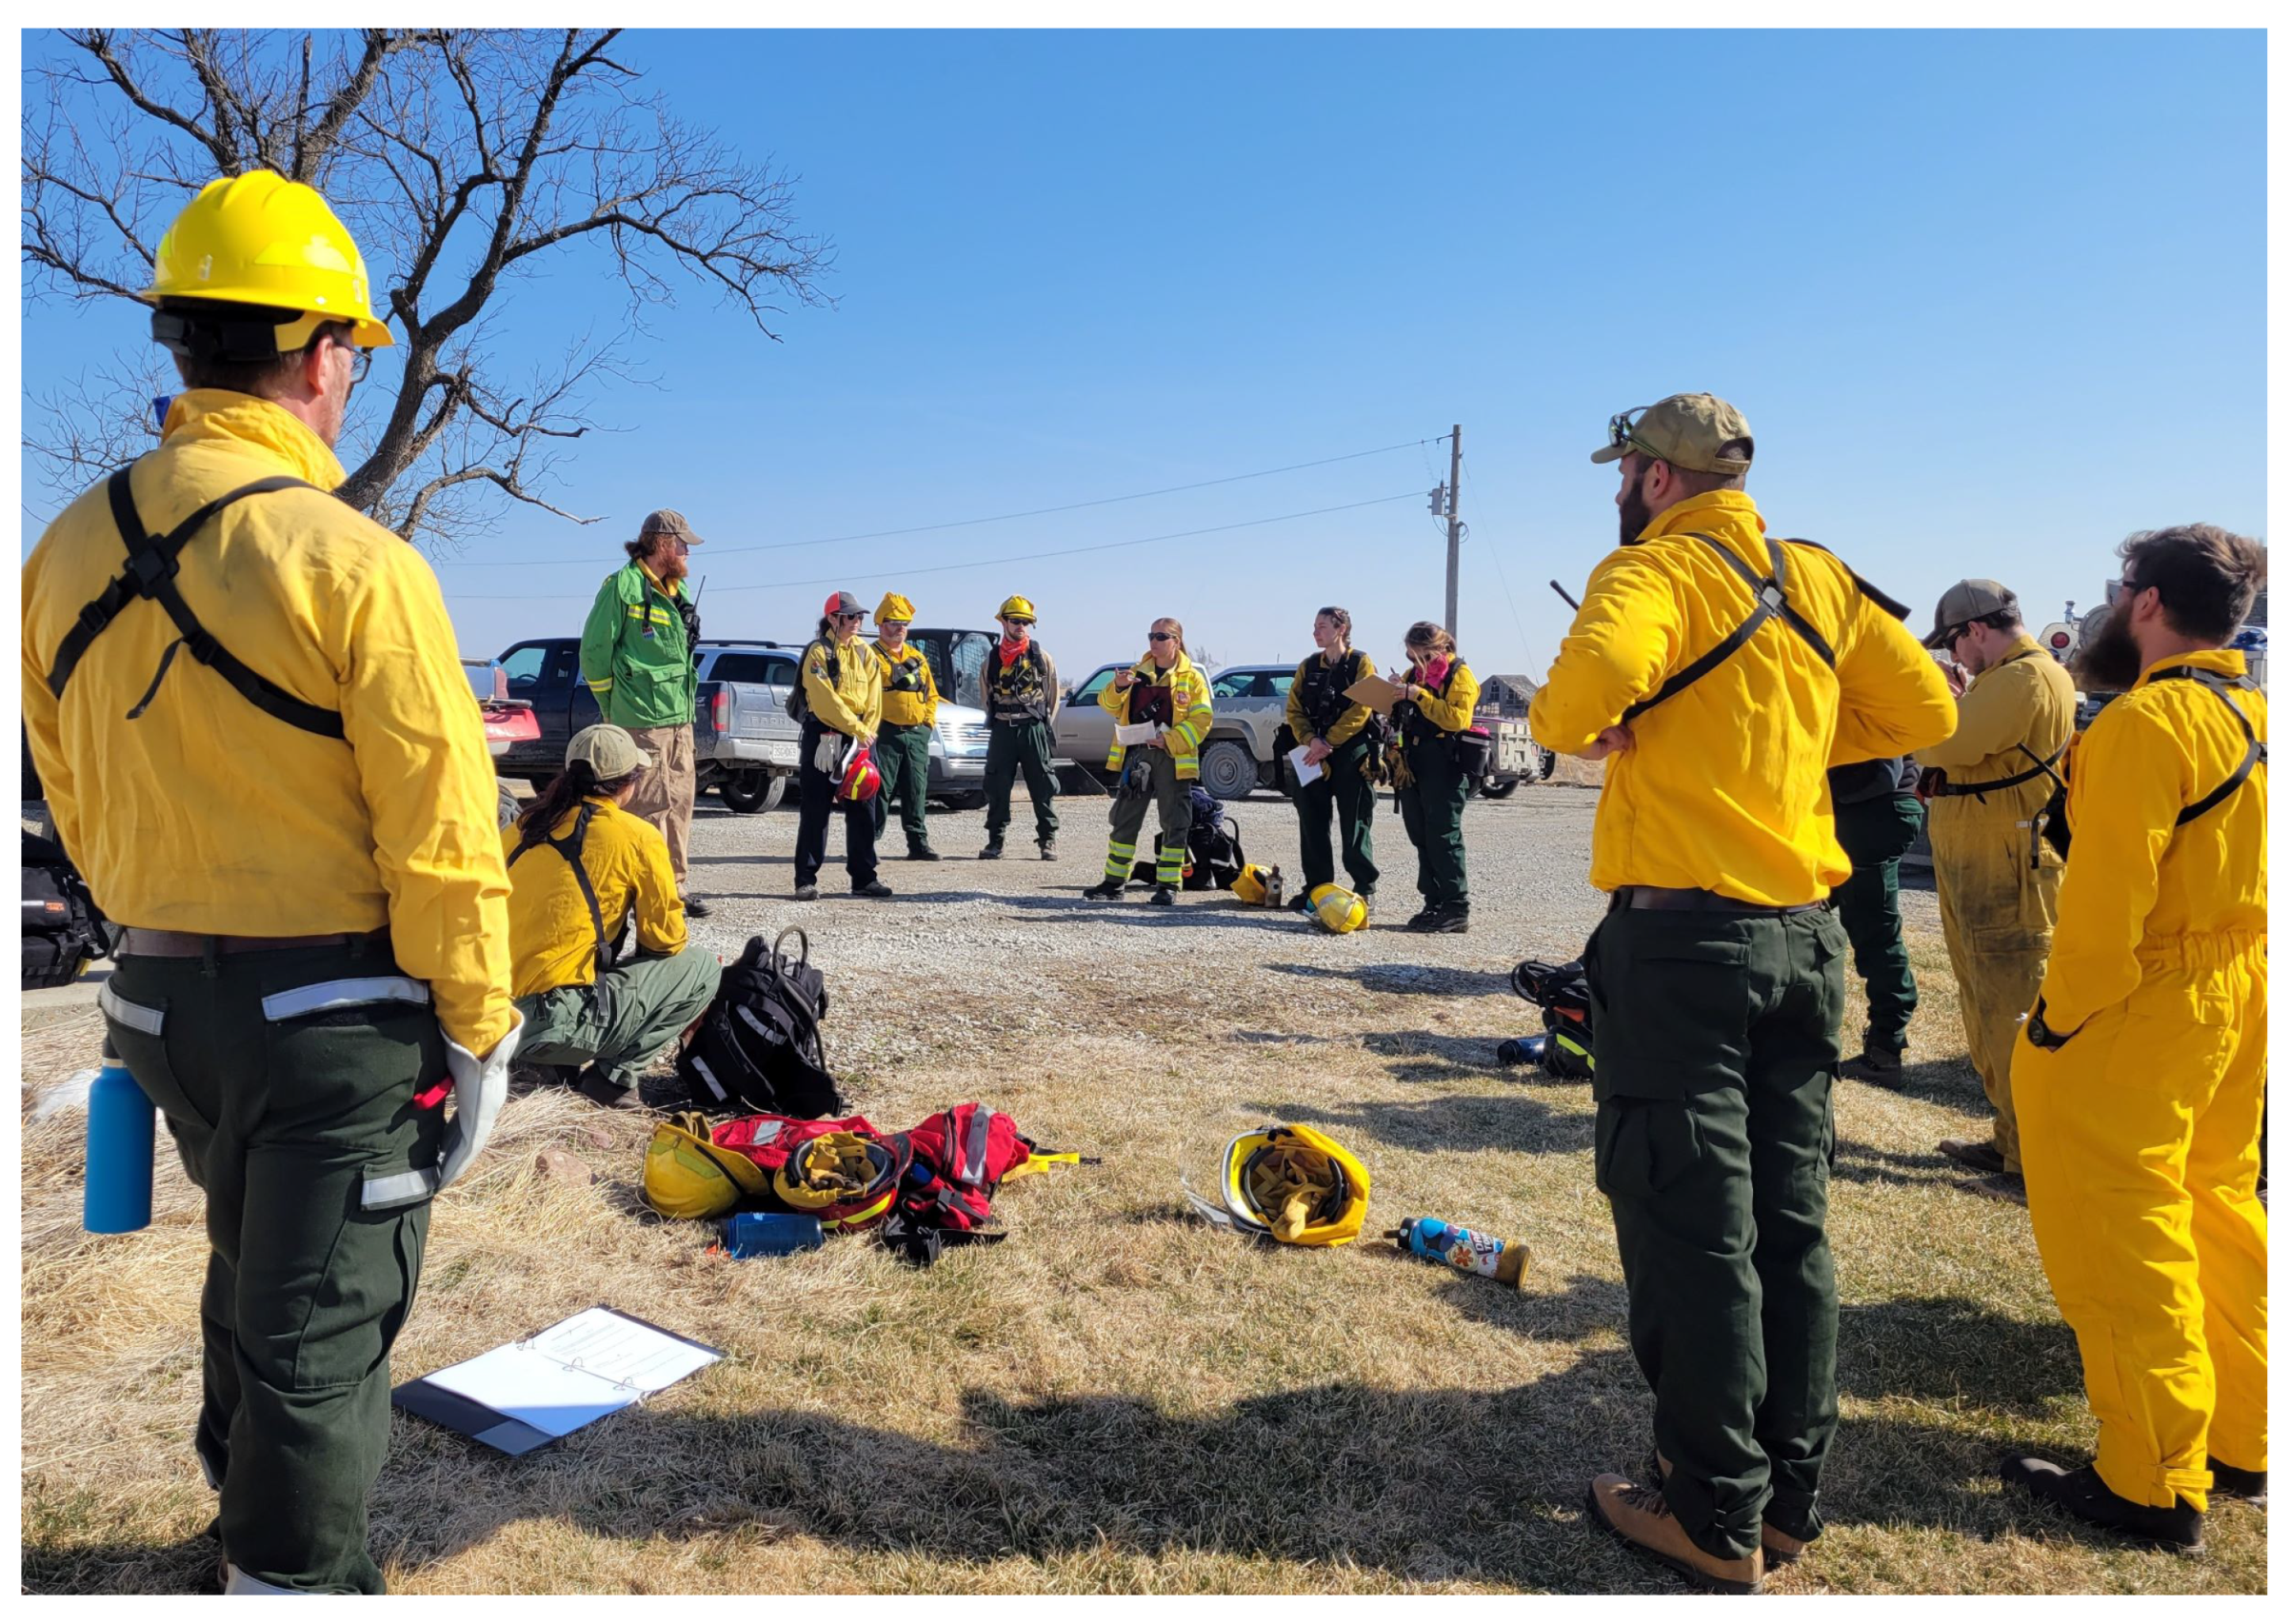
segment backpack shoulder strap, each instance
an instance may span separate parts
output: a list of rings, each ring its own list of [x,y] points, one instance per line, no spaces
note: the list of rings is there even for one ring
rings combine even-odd
[[[599,899],[582,860],[586,835],[598,807],[594,802],[582,802],[572,831],[561,840],[551,836],[545,825],[528,825],[504,864],[512,868],[519,859],[537,846],[546,846],[557,852],[569,866],[590,915],[596,948],[598,975],[612,967],[615,959],[606,936]]]
[[[2179,825],[2190,823],[2224,802],[2247,781],[2257,766],[2267,763],[2266,745],[2259,742],[2247,715],[2230,698],[2230,689],[2239,688],[2256,692],[2256,685],[2246,678],[2228,679],[2195,666],[2177,666],[2156,671],[2153,680],[2189,680],[2215,695],[2234,716],[2246,740],[2243,760],[2223,782],[2180,811],[2174,822]]]
[[[1707,533],[1693,532],[1690,537],[1706,545],[1749,585],[1755,602],[1751,614],[1715,645],[1666,680],[1653,695],[1627,707],[1621,718],[1625,723],[1687,688],[1732,657],[1768,619],[1780,616],[1832,669],[1837,662],[1833,651],[1819,632],[1788,604],[1786,594],[1786,558],[1780,542],[1766,538],[1773,573],[1762,578],[1754,568]]]
[[[145,697],[128,715],[140,717],[178,647],[188,647],[194,659],[215,670],[250,703],[277,719],[309,732],[336,739],[345,737],[341,714],[306,703],[252,670],[220,644],[192,613],[176,585],[181,553],[194,535],[223,509],[245,498],[276,490],[318,487],[292,476],[270,476],[246,484],[202,505],[164,537],[153,539],[142,524],[130,492],[131,465],[115,471],[106,485],[110,508],[127,548],[128,565],[82,612],[60,644],[47,679],[50,692],[59,699],[86,650],[133,600],[145,597],[161,604],[181,634],[165,655]]]

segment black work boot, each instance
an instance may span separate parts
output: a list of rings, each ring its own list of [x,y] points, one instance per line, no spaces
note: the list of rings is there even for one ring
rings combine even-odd
[[[1468,905],[1461,901],[1431,905],[1408,922],[1407,929],[1428,934],[1460,934],[1468,932]]]
[[[851,894],[856,897],[878,900],[888,898],[894,894],[891,886],[878,879],[872,879],[863,885],[853,886]]]
[[[2093,1465],[2071,1471],[2035,1456],[2008,1456],[2000,1468],[2001,1477],[2082,1521],[2131,1541],[2196,1554],[2203,1549],[2203,1515],[2178,1496],[2170,1508],[2148,1507],[2117,1495],[2107,1487]]]
[[[1125,889],[1125,881],[1109,877],[1084,890],[1084,897],[1092,900],[1110,901],[1119,900]]]
[[[711,905],[695,894],[687,894],[683,900],[685,909],[689,917],[704,919],[709,917],[713,911]]]
[[[1900,1051],[1890,1051],[1864,1045],[1861,1055],[1839,1065],[1837,1076],[1890,1089],[1896,1089],[1901,1085],[1904,1056]]]
[[[1057,854],[1054,838],[1045,838],[1037,842],[1041,860],[1047,862],[1056,862]]]
[[[2267,1474],[2263,1471],[2254,1471],[2232,1467],[2213,1456],[2207,1458],[2207,1466],[2213,1476],[2212,1494],[2243,1500],[2262,1508],[2267,1505]]]
[[[930,862],[941,861],[941,857],[926,841],[909,842],[906,856],[908,861]]]
[[[1158,884],[1148,899],[1149,905],[1172,906],[1175,902],[1175,892],[1173,887],[1167,884]]]
[[[1004,843],[1003,837],[997,833],[988,836],[987,844],[979,852],[979,859],[983,861],[999,860],[1004,856]]]

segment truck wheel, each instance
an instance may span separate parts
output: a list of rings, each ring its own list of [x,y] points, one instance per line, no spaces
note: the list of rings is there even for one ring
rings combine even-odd
[[[787,780],[784,775],[750,770],[727,779],[717,785],[717,794],[726,806],[736,813],[747,814],[767,812],[779,803],[784,797]]]
[[[1258,783],[1257,762],[1246,747],[1239,742],[1227,739],[1211,742],[1203,751],[1200,763],[1201,782],[1210,795],[1221,801],[1237,801],[1245,798]]]
[[[1516,775],[1491,775],[1481,782],[1480,788],[1487,799],[1502,799],[1510,795],[1518,786],[1522,780]]]
[[[1536,749],[1537,764],[1536,782],[1548,782],[1555,772],[1556,762],[1555,751],[1537,745]]]

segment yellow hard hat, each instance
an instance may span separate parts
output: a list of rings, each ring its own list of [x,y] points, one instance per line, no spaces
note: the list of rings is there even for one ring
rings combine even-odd
[[[877,624],[893,620],[910,623],[914,618],[914,607],[908,599],[896,592],[886,592],[873,615]]]
[[[998,619],[1032,622],[1038,618],[1030,600],[1021,595],[1013,594],[1005,600],[997,612]]]
[[[1369,1196],[1369,1175],[1356,1157],[1330,1139],[1306,1125],[1268,1125],[1235,1139],[1226,1148],[1223,1168],[1221,1211],[1186,1188],[1187,1198],[1202,1215],[1240,1231],[1306,1247],[1341,1245],[1357,1238],[1364,1225]]]
[[[707,1218],[728,1211],[745,1199],[763,1195],[768,1187],[767,1176],[747,1156],[711,1144],[705,1117],[687,1113],[657,1125],[644,1158],[644,1191],[648,1203],[665,1216],[675,1218]]]
[[[1312,889],[1309,900],[1316,918],[1327,929],[1336,934],[1346,934],[1365,927],[1369,920],[1366,902],[1354,892],[1332,883],[1324,883]]]
[[[868,1227],[886,1216],[896,1198],[905,1163],[889,1145],[852,1132],[837,1130],[805,1141],[771,1177],[773,1194],[787,1207],[818,1218],[826,1230]]]
[[[268,170],[256,170],[209,182],[174,221],[159,244],[153,284],[138,296],[149,304],[186,299],[291,308],[307,315],[277,329],[281,353],[306,347],[311,333],[322,322],[348,322],[353,326],[352,343],[363,347],[390,347],[394,341],[388,327],[372,312],[368,271],[356,244],[318,191]]]

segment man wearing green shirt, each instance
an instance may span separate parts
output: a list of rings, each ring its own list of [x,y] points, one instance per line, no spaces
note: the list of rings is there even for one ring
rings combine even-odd
[[[706,917],[711,909],[689,890],[687,868],[688,839],[696,786],[693,738],[699,623],[696,606],[685,587],[690,546],[704,544],[679,510],[664,509],[647,514],[635,541],[624,544],[631,561],[604,581],[582,633],[581,667],[607,722],[626,729],[655,763],[626,809],[655,823],[667,841],[676,883],[692,917]]]

